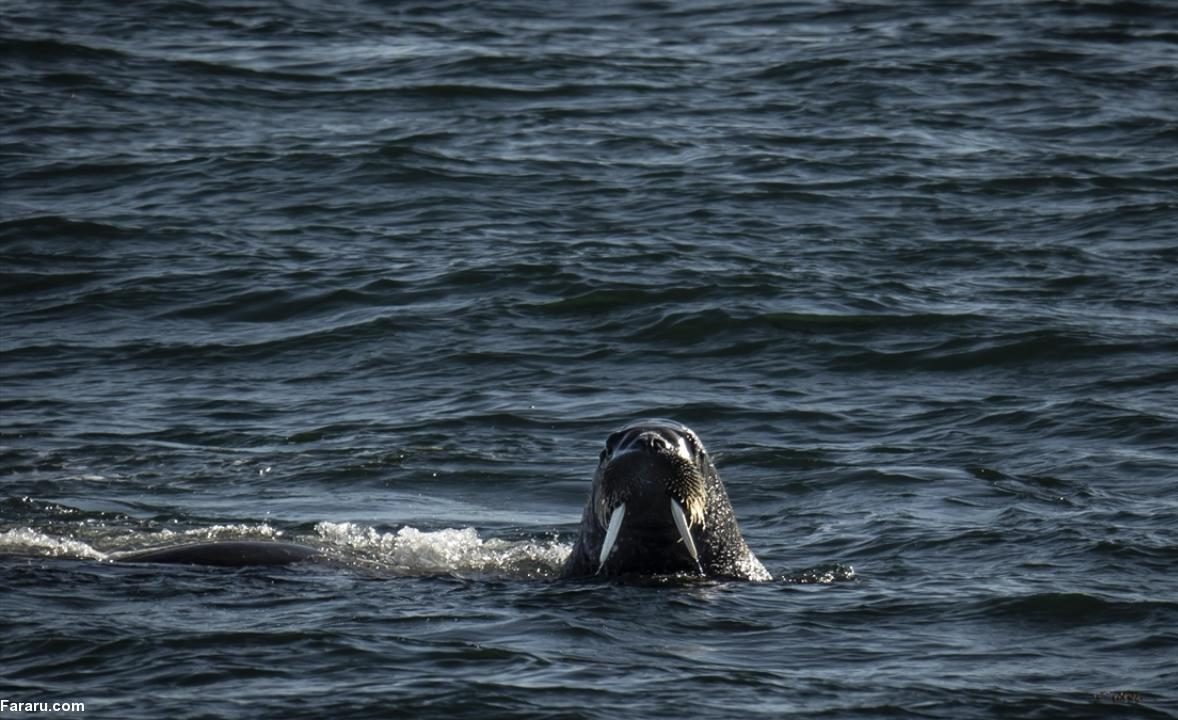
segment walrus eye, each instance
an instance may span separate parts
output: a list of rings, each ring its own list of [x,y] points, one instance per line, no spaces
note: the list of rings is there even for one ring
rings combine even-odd
[[[607,438],[605,447],[602,452],[601,457],[603,461],[605,458],[612,456],[623,433],[619,432],[615,432]]]

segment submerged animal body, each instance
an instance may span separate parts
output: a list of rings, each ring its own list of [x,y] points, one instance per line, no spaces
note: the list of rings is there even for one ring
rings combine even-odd
[[[685,574],[745,580],[768,580],[772,578],[745,543],[723,484],[702,443],[691,429],[675,421],[655,419],[635,422],[609,436],[601,456],[575,545],[563,568],[562,577]]]
[[[158,563],[239,567],[261,565],[285,565],[317,558],[321,555],[317,550],[308,546],[291,543],[268,541],[221,541],[170,546],[131,552],[116,557],[121,562]]]

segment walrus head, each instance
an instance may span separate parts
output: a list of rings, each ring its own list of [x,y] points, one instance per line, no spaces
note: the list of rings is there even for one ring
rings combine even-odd
[[[583,515],[581,533],[565,567],[564,576],[647,574],[685,574],[763,579],[770,577],[743,541],[723,485],[701,441],[691,429],[674,421],[657,419],[635,422],[610,435],[601,454],[589,502]]]

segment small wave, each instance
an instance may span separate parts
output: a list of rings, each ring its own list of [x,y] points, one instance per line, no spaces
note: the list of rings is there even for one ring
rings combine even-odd
[[[58,240],[65,238],[87,240],[108,240],[132,237],[138,230],[133,227],[86,220],[76,220],[57,215],[39,215],[28,217],[0,221],[0,242],[21,241]],[[76,171],[77,166],[72,166],[69,171]]]
[[[0,532],[0,555],[28,555],[42,557],[84,558],[100,560],[108,559],[108,555],[81,541],[67,538],[54,537],[30,528],[18,528]]]
[[[1062,627],[1093,624],[1106,624],[1118,622],[1141,623],[1153,614],[1168,614],[1176,607],[1174,602],[1159,600],[1125,599],[1099,596],[1093,594],[1070,592],[1043,592],[1020,596],[991,599],[980,604],[977,609],[986,615],[1027,623],[1034,623]]]
[[[1138,341],[1117,340],[1060,330],[1042,331],[1016,332],[985,338],[953,338],[939,342],[929,347],[889,352],[871,349],[850,353],[840,360],[840,364],[848,368],[906,369],[918,368],[933,371],[961,371],[990,366],[1023,366],[1038,362],[1074,362],[1080,359],[1105,359],[1111,356],[1152,350],[1149,344]]]
[[[115,49],[89,46],[78,42],[67,42],[50,38],[33,38],[5,37],[6,51],[14,57],[39,61],[50,60],[78,60],[88,62],[125,59],[127,55]]]

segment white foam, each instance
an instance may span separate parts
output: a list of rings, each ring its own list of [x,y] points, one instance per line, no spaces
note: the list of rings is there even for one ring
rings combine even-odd
[[[152,536],[156,538],[178,542],[229,540],[252,539],[276,539],[282,537],[283,532],[265,523],[259,524],[238,524],[216,525],[177,531],[165,528]]]
[[[0,552],[45,557],[60,557],[87,558],[101,560],[107,559],[107,554],[97,550],[85,542],[67,538],[57,538],[30,528],[18,528],[0,532]]]
[[[341,549],[352,559],[367,561],[404,574],[436,574],[499,573],[529,577],[549,577],[555,575],[572,547],[558,542],[512,541],[494,538],[483,539],[473,527],[424,531],[407,525],[394,532],[382,533],[371,527],[364,527],[351,523],[319,522],[315,529],[325,544]]]

